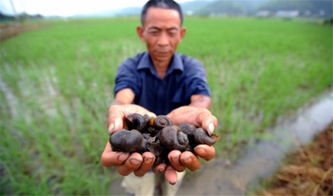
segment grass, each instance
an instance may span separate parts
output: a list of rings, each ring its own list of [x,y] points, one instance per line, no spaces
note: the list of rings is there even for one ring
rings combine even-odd
[[[0,193],[39,195],[107,195],[110,191],[110,182],[118,176],[106,169],[100,166],[99,161],[100,154],[108,137],[105,130],[106,111],[113,98],[114,77],[119,63],[125,59],[145,49],[144,45],[137,38],[134,30],[138,22],[138,18],[118,18],[116,19],[94,19],[42,22],[44,27],[40,29],[23,33],[0,44],[0,130],[1,134],[0,145]],[[237,146],[267,136],[263,129],[273,125],[278,117],[290,113],[320,93],[332,87],[332,27],[291,21],[247,19],[241,18],[190,18],[185,22],[188,32],[178,51],[187,54],[200,60],[205,66],[208,76],[208,81],[212,91],[213,103],[212,110],[222,124],[217,131],[223,137],[215,148],[224,156],[231,156]]]

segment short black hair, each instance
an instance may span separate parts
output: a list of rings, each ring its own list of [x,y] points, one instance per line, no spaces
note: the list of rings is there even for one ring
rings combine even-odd
[[[143,26],[146,18],[147,10],[152,7],[156,8],[160,8],[171,9],[176,10],[179,14],[181,22],[182,25],[183,23],[183,15],[182,10],[179,4],[173,0],[149,0],[144,6],[141,12],[141,23]]]

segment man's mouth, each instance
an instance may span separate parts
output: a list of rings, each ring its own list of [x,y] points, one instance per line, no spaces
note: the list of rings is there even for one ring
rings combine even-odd
[[[168,55],[170,53],[167,51],[157,51],[155,52],[159,55]]]

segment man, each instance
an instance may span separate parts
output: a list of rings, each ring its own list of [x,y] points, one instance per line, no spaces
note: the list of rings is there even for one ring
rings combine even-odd
[[[217,119],[212,115],[208,109],[211,103],[210,94],[204,70],[199,62],[189,57],[176,53],[177,46],[185,35],[186,29],[182,27],[183,17],[180,6],[172,0],[150,0],[145,5],[141,14],[141,26],[136,29],[138,36],[147,45],[147,51],[125,61],[120,65],[115,82],[115,99],[109,109],[109,115],[108,120],[109,132],[119,131],[123,126],[123,120],[125,116],[134,113],[147,114],[151,116],[160,115],[167,115],[173,120],[174,124],[187,123],[192,123],[205,129],[211,135],[217,125]],[[195,148],[195,154],[189,151],[181,152],[177,150],[171,151],[168,156],[171,165],[161,164],[152,169],[155,158],[151,152],[146,152],[142,154],[136,153],[113,152],[108,141],[101,157],[101,161],[104,166],[109,167],[113,166],[117,167],[120,175],[127,176],[132,173],[136,176],[141,177],[145,175],[149,170],[154,169],[155,172],[164,174],[166,180],[171,184],[176,184],[177,180],[177,172],[181,172],[188,168],[191,170],[196,170],[201,166],[198,157],[209,160],[215,157],[215,149],[207,145],[200,145]]]

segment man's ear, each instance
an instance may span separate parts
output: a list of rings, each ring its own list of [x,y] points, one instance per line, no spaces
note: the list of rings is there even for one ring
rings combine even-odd
[[[138,26],[137,28],[136,26],[136,31],[139,38],[143,41],[144,41],[143,34],[144,30],[142,26]]]
[[[184,29],[182,26],[180,34],[182,40],[185,36],[187,31],[185,27]]]

